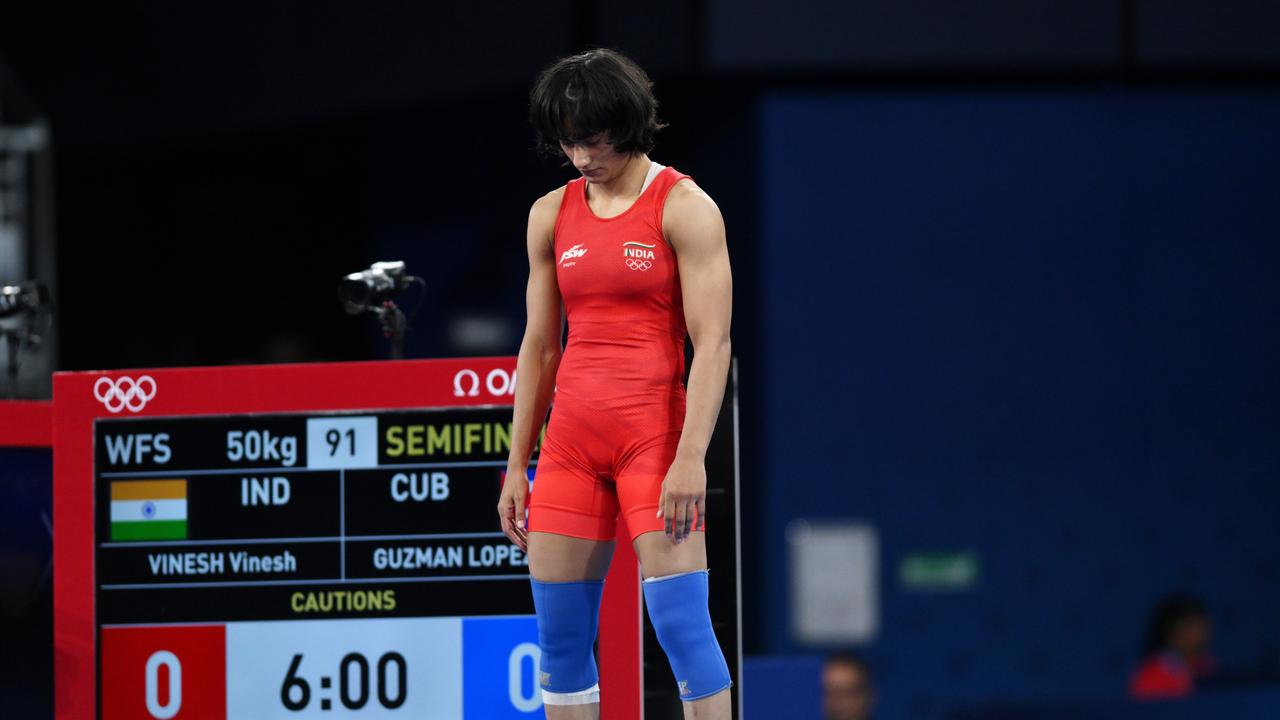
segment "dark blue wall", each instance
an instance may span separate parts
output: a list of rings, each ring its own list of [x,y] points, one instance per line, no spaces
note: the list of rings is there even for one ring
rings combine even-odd
[[[0,709],[0,716],[19,718],[47,718],[53,715],[53,658],[51,557],[52,541],[49,528],[51,517],[52,454],[49,448],[22,448],[0,447]]]
[[[761,489],[755,502],[764,553],[767,650],[798,653],[787,626],[786,588],[785,524],[794,517],[850,517],[868,520],[879,528],[882,552],[882,630],[865,652],[877,664],[887,717],[934,718],[956,701],[1120,696],[1136,655],[1148,608],[1164,591],[1189,590],[1205,596],[1218,626],[1215,649],[1227,667],[1274,672],[1280,663],[1280,361],[1279,214],[1280,92],[1103,91],[887,91],[775,94],[758,104],[759,249],[763,395]],[[974,550],[982,563],[977,589],[957,594],[914,594],[899,586],[895,572],[904,553],[941,549]]]

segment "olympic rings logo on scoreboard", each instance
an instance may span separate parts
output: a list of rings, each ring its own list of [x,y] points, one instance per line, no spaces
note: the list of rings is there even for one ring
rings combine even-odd
[[[150,375],[143,375],[135,380],[127,375],[114,379],[103,376],[96,381],[93,388],[94,396],[99,402],[103,403],[108,412],[115,414],[127,409],[135,413],[141,411],[149,401],[155,397],[157,390],[157,383]]]
[[[515,391],[516,374],[514,370],[510,372],[500,368],[495,368],[487,373],[482,384],[479,374],[471,369],[464,369],[457,372],[453,378],[454,396],[459,397],[475,397],[479,395],[481,386],[492,396],[498,397],[505,396],[513,396]]]

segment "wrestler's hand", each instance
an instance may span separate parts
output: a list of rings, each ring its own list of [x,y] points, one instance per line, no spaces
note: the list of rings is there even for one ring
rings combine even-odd
[[[693,529],[694,512],[696,508],[700,529],[705,529],[706,470],[703,459],[678,454],[669,469],[662,484],[657,515],[665,518],[664,531],[668,538],[677,544],[685,540]]]
[[[525,512],[529,491],[529,486],[526,470],[509,466],[497,508],[503,531],[511,541],[523,551],[527,553],[527,529],[525,525]]]

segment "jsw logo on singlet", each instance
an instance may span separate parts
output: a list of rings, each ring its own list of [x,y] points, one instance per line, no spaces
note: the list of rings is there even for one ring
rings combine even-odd
[[[559,263],[563,264],[566,260],[583,256],[589,249],[582,247],[582,243],[579,243],[566,250],[562,255]]]

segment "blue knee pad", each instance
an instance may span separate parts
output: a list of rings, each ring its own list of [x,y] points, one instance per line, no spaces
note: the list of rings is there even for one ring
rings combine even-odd
[[[594,653],[603,584],[603,580],[572,582],[541,582],[531,577],[541,653],[539,683],[543,692],[544,704],[578,704],[598,702],[598,671]]]
[[[681,700],[690,701],[716,694],[732,684],[727,664],[713,630],[708,607],[708,570],[692,572],[645,580],[642,585],[649,616],[675,676]]]

